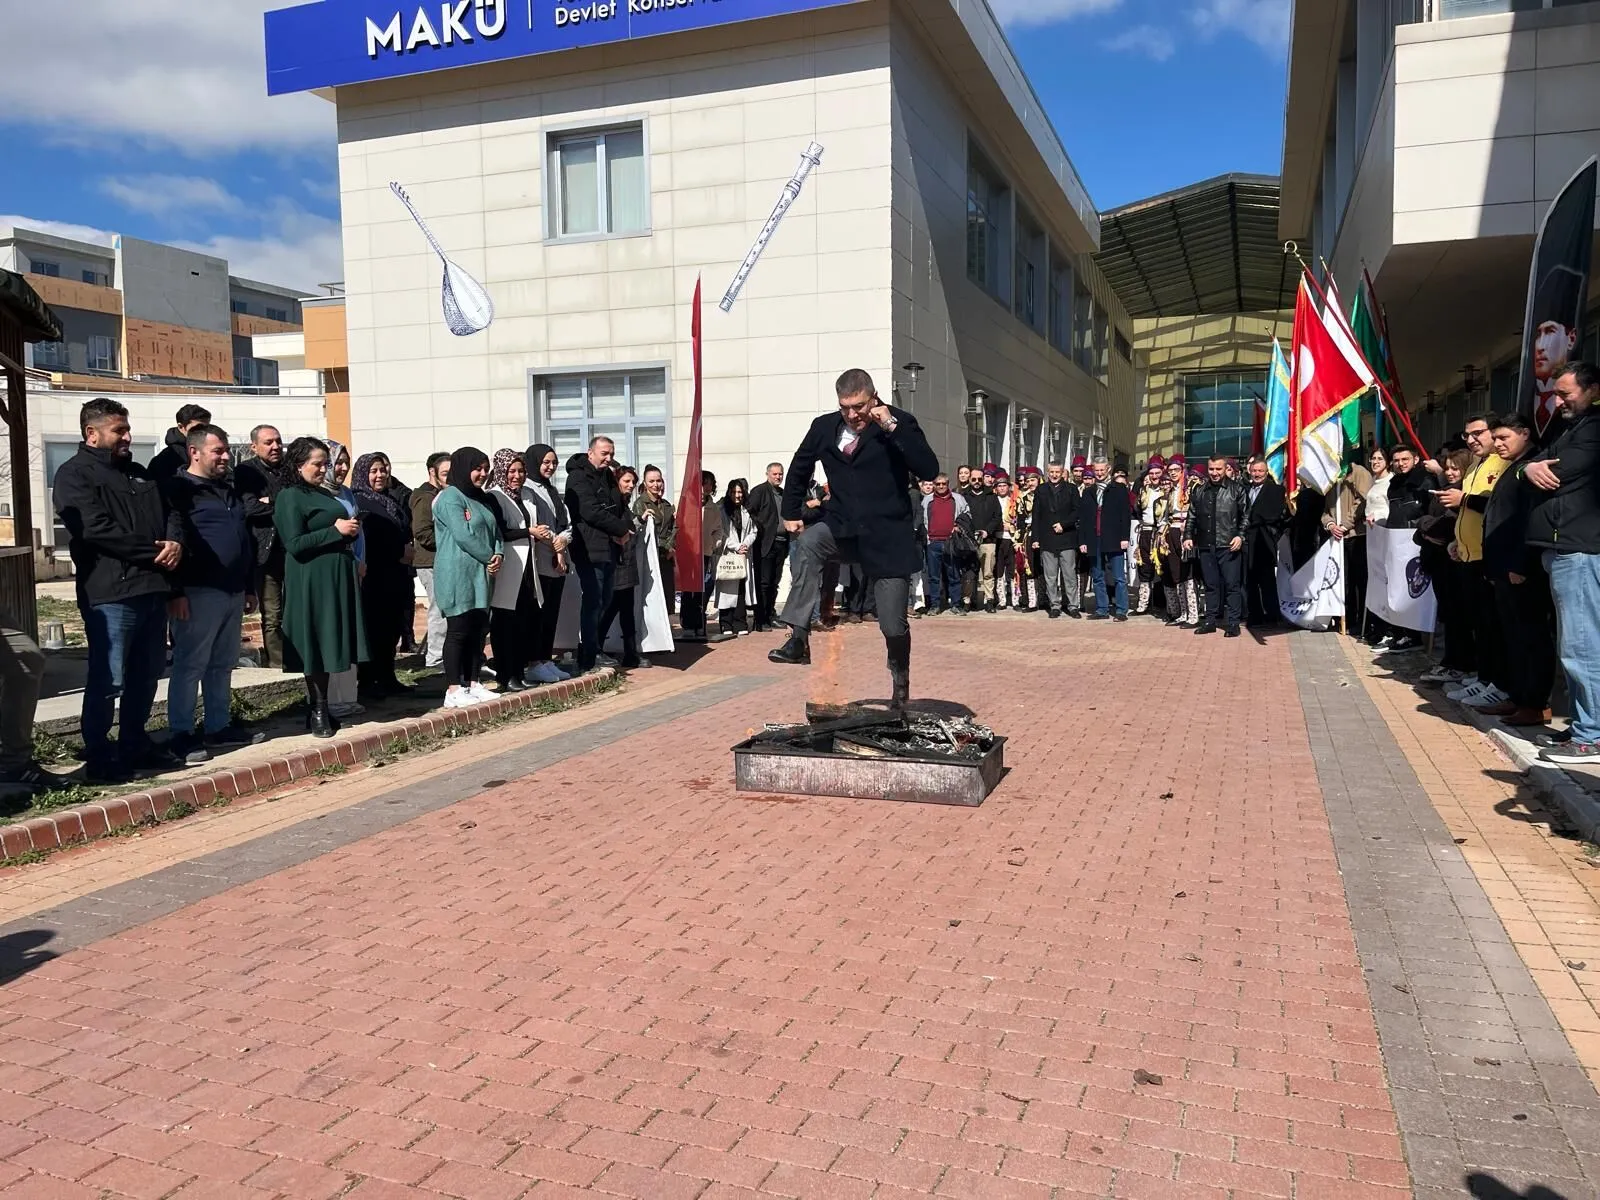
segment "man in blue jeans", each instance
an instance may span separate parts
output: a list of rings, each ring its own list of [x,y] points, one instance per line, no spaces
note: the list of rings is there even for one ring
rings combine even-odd
[[[1090,564],[1096,607],[1089,620],[1105,620],[1111,618],[1123,623],[1128,620],[1128,600],[1126,576],[1126,555],[1131,528],[1132,506],[1128,484],[1112,480],[1110,462],[1102,454],[1092,462],[1093,480],[1086,488],[1081,499],[1078,527],[1079,551]]]
[[[952,491],[947,475],[941,474],[934,479],[931,493],[921,498],[922,520],[927,535],[926,562],[927,593],[925,602],[928,615],[950,611],[961,612],[961,566],[948,550],[948,543],[959,524],[966,532],[970,542],[972,534],[970,509],[964,496]]]
[[[186,434],[187,469],[173,474],[163,485],[170,509],[180,520],[186,554],[174,578],[179,593],[169,603],[174,647],[168,694],[168,724],[173,734],[169,748],[190,765],[208,761],[212,751],[260,743],[266,737],[231,724],[231,674],[240,656],[242,618],[257,607],[253,587],[255,540],[246,520],[251,499],[240,493],[230,473],[229,436],[220,428],[202,423]],[[197,692],[204,688],[204,736],[195,730]]]
[[[140,767],[168,768],[180,760],[152,744],[145,731],[165,658],[168,600],[173,590],[173,575],[183,557],[181,526],[146,469],[133,461],[128,410],[113,400],[98,398],[84,404],[79,414],[83,440],[76,454],[59,469],[53,483],[54,506],[67,532],[89,647],[89,663],[80,719],[89,782],[127,782]],[[119,694],[121,698],[119,737],[113,744],[110,735]]]
[[[1541,739],[1543,760],[1565,764],[1600,764],[1600,410],[1600,368],[1586,361],[1567,365],[1553,381],[1565,427],[1542,455],[1536,455],[1513,470],[1532,491],[1526,544],[1541,551],[1556,611],[1558,651],[1573,709],[1569,735],[1549,735]]]

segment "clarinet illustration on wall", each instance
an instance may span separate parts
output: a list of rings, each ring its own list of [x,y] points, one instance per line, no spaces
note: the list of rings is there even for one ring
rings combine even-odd
[[[404,205],[443,264],[441,299],[445,323],[453,334],[464,337],[480,332],[489,326],[494,316],[494,304],[484,286],[449,258],[413,204],[402,185],[397,182],[390,182],[391,190]]]
[[[812,169],[820,165],[823,148],[819,143],[811,142],[803,153],[800,163],[791,178],[785,184],[780,198],[740,266],[719,305],[724,314],[730,312],[759,259],[789,209],[800,194],[805,181]]]

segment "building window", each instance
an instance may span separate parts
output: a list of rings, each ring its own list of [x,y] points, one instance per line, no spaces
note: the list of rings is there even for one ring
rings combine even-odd
[[[51,546],[64,550],[69,544],[69,534],[56,512],[53,500],[53,482],[61,467],[76,454],[80,443],[76,437],[60,438],[47,436],[43,442],[44,460],[45,511],[52,514]],[[134,461],[142,464],[151,461],[160,449],[158,443],[136,438],[131,444],[131,454]]]
[[[1010,191],[997,171],[974,149],[969,149],[967,215],[967,271],[969,279],[1002,302],[1007,302],[1007,266],[1011,259],[1009,248],[1010,218]]]
[[[1005,400],[990,398],[985,402],[984,423],[984,452],[982,462],[975,462],[969,465],[981,466],[983,462],[992,462],[998,464],[1003,461],[1008,429],[1009,403]]]
[[[1042,335],[1046,329],[1047,301],[1045,293],[1045,282],[1048,247],[1044,234],[1032,217],[1019,204],[1017,208],[1017,230],[1013,292],[1015,315],[1025,324]]]
[[[116,344],[114,338],[108,335],[92,335],[87,338],[87,368],[92,371],[115,372],[120,368],[117,362]]]
[[[1074,293],[1074,273],[1070,260],[1058,255],[1052,250],[1050,257],[1049,316],[1049,340],[1052,346],[1062,353],[1070,357],[1072,353],[1072,305]]]
[[[1092,295],[1080,279],[1075,281],[1073,296],[1073,359],[1085,373],[1094,374],[1092,337],[1094,308]]]
[[[1123,360],[1132,363],[1132,348],[1128,338],[1120,329],[1114,329],[1113,334],[1114,347],[1117,353]]]
[[[65,341],[35,343],[33,347],[33,362],[35,367],[42,369],[67,369],[69,365],[68,345]]]
[[[108,273],[95,271],[90,269],[82,269],[80,273],[82,282],[97,286],[109,286],[110,279]]]
[[[1109,323],[1107,312],[1097,303],[1094,307],[1093,345],[1094,375],[1104,381],[1108,373]]]
[[[650,227],[650,200],[642,124],[551,137],[549,145],[549,184],[550,238],[565,238],[625,235],[647,232]]]
[[[1184,452],[1189,461],[1203,461],[1213,455],[1242,458],[1251,453],[1257,408],[1266,402],[1266,373],[1254,372],[1185,376],[1180,383],[1184,416]]]
[[[34,259],[31,264],[32,274],[49,277],[59,277],[61,272],[60,265],[54,262]]]
[[[279,308],[267,307],[265,310],[266,317],[272,320],[287,323],[290,319],[288,310]]]
[[[256,382],[256,360],[247,356],[235,356],[235,383],[239,386],[254,386]]]
[[[248,314],[249,309],[247,301],[240,299],[232,299],[230,303],[231,312],[235,314]]]
[[[617,461],[636,467],[641,473],[647,464],[659,467],[668,481],[668,494],[675,496],[668,433],[670,422],[665,371],[658,369],[628,373],[548,376],[537,381],[534,437],[551,445],[558,455],[557,486],[564,486],[566,460],[575,454],[585,451],[594,436],[610,437],[615,444]]]

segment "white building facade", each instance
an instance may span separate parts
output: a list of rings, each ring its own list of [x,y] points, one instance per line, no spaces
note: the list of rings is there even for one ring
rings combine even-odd
[[[1280,232],[1324,258],[1347,294],[1366,268],[1389,315],[1397,364],[1424,440],[1461,427],[1469,411],[1513,405],[1530,260],[1537,226],[1555,195],[1587,157],[1600,152],[1600,4],[1550,0],[1329,0],[1295,5],[1283,164]],[[1592,292],[1583,353],[1592,359],[1599,349]]]
[[[448,39],[433,8],[403,13],[397,51],[390,8],[328,1],[268,14],[268,71],[271,90],[323,89],[337,103],[353,442],[358,450],[384,449],[410,478],[430,452],[472,443],[487,451],[547,440],[566,456],[600,433],[614,437],[621,460],[681,473],[693,400],[691,295],[703,280],[704,465],[725,482],[789,457],[812,417],[834,404],[833,381],[844,368],[863,367],[924,424],[943,463],[995,460],[1012,467],[1095,448],[1133,448],[1139,378],[1131,359],[1131,323],[1094,265],[1099,218],[987,6],[962,0],[721,0],[717,5],[509,5],[483,0]],[[447,256],[488,290],[495,318],[484,331],[458,338],[441,316],[441,261],[388,185],[401,183]],[[728,313],[718,304],[812,141],[823,153]]]

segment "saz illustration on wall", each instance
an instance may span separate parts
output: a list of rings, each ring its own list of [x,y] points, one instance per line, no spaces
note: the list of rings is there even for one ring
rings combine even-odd
[[[453,334],[464,337],[480,332],[490,325],[494,316],[494,305],[485,287],[448,257],[400,183],[390,182],[391,190],[404,205],[443,264],[441,300],[445,323]]]

